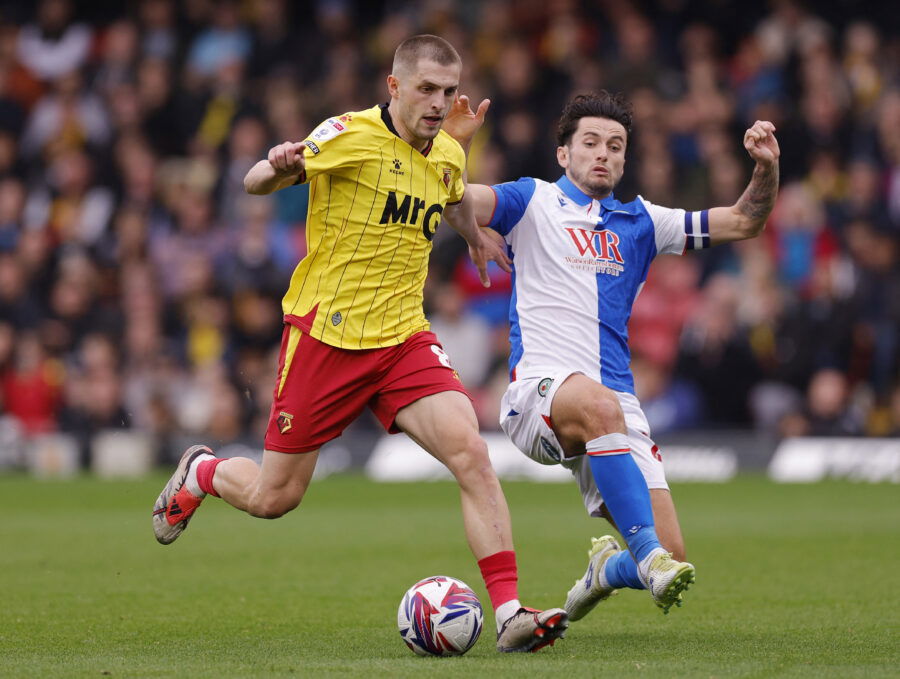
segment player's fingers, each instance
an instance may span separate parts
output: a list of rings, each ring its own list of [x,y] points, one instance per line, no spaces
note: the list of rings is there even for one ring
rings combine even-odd
[[[490,287],[490,280],[487,271],[487,264],[488,258],[482,246],[469,246],[469,252],[470,258],[475,265],[479,273],[479,277],[481,282],[484,287]]]
[[[482,261],[478,267],[480,279],[483,287],[487,288],[491,287],[490,279],[487,270],[486,262]]]
[[[276,170],[284,170],[284,150],[282,145],[277,145],[273,150],[273,158],[271,163]]]
[[[475,115],[482,123],[491,103],[490,99],[484,99],[479,105]]]
[[[293,159],[294,155],[294,147],[293,143],[289,142],[285,142],[280,145],[281,152],[281,156],[284,160],[285,166],[289,166]]]
[[[304,154],[306,147],[304,144],[295,144],[293,150],[294,154],[293,161],[293,165],[294,169],[302,169],[305,165],[304,158]]]
[[[455,103],[462,109],[469,109],[470,107],[469,97],[466,95],[459,95]]]
[[[507,273],[512,273],[511,261],[503,249],[498,247],[495,255],[492,259],[496,262],[501,269]]]

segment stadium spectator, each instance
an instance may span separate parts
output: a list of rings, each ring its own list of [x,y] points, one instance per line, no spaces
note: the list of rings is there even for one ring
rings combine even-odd
[[[31,435],[55,430],[58,425],[57,419],[59,412],[61,393],[64,382],[64,368],[60,363],[47,356],[39,336],[34,331],[29,331],[18,334],[12,359],[5,368],[0,384],[4,410],[15,418],[22,426],[27,434]]]
[[[810,382],[805,403],[799,411],[786,414],[782,427],[782,434],[790,436],[857,436],[864,432],[864,423],[861,414],[851,401],[849,387],[846,376],[843,372],[829,368],[824,368],[814,374]]]
[[[760,377],[760,371],[748,340],[738,318],[739,281],[729,274],[717,273],[708,282],[703,291],[703,299],[696,312],[686,324],[680,342],[679,355],[675,372],[680,378],[695,384],[703,395],[705,422],[714,425],[749,425],[752,419],[747,398],[748,393]]]
[[[237,62],[242,63],[249,57],[251,49],[251,40],[249,32],[240,20],[238,3],[234,0],[223,0],[214,6],[207,5],[207,15],[200,18],[211,25],[204,27],[192,43],[187,56],[186,66],[188,78],[210,79],[222,70]]]
[[[30,113],[21,139],[21,151],[25,159],[33,165],[61,151],[79,149],[89,146],[94,150],[99,150],[109,141],[111,133],[109,113],[100,98],[84,87],[82,74],[76,70],[70,70],[53,81],[51,90],[39,100]]]
[[[78,440],[81,464],[86,467],[90,462],[91,446],[94,436],[107,430],[130,428],[131,420],[123,404],[120,358],[112,337],[97,333],[90,333],[83,338],[76,349],[76,358],[67,370],[69,378],[66,382],[63,406],[59,414],[60,426],[74,436]]]
[[[51,81],[67,75],[83,66],[88,59],[93,33],[89,26],[73,20],[74,5],[68,0],[42,0],[38,3],[36,22],[24,25],[18,35],[17,57],[35,78],[44,81]]]

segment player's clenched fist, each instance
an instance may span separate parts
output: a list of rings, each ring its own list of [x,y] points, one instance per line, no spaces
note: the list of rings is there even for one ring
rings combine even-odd
[[[300,142],[285,142],[269,149],[268,160],[277,175],[282,177],[295,176],[301,174],[305,168],[304,153],[306,146]]]
[[[774,135],[775,127],[770,121],[757,121],[744,133],[744,145],[752,159],[760,163],[769,164],[777,160],[780,154],[779,145]]]

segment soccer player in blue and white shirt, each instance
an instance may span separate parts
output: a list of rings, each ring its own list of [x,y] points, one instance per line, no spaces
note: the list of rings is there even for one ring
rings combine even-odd
[[[648,589],[657,605],[666,613],[673,604],[680,605],[683,591],[694,581],[694,566],[684,561],[684,543],[658,451],[634,390],[626,332],[632,306],[646,279],[649,266],[657,254],[675,254],[757,236],[763,230],[777,195],[779,149],[772,123],[759,120],[745,132],[743,144],[756,165],[749,185],[735,205],[693,212],[657,206],[640,197],[626,204],[616,200],[612,191],[622,176],[632,121],[631,106],[624,98],[605,93],[577,96],[565,106],[558,128],[557,160],[566,173],[553,183],[529,177],[491,187],[470,184],[479,225],[486,225],[504,239],[513,262],[513,291],[510,308],[510,380],[501,404],[501,426],[518,448],[539,462],[569,466],[578,481],[588,513],[605,517],[619,529],[629,549],[623,552],[612,535],[593,540],[587,572],[571,589],[565,606],[571,620],[577,620],[619,588]],[[452,122],[444,128],[454,134]]]

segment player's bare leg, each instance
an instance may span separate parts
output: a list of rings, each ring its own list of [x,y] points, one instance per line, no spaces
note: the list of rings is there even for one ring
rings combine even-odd
[[[509,510],[499,482],[490,461],[486,444],[479,434],[476,416],[468,398],[460,392],[448,391],[422,398],[399,411],[396,417],[396,425],[449,469],[459,483],[465,530],[470,547],[478,560],[494,606],[498,629],[497,649],[503,652],[536,651],[562,637],[568,625],[567,614],[561,608],[542,611],[522,607],[516,597],[504,601],[496,595],[485,565],[497,559],[509,559],[508,577],[513,579],[512,586],[514,590],[516,575]]]
[[[289,454],[266,450],[263,455],[262,465],[258,465],[252,460],[240,457],[223,460],[216,468],[212,482],[217,495],[233,506],[259,518],[278,518],[299,505],[312,478],[318,456],[318,450],[302,453]]]
[[[286,454],[265,450],[261,466],[249,458],[217,459],[208,447],[199,445],[188,448],[174,473],[158,498],[153,510],[153,527],[157,540],[163,544],[169,544],[179,537],[208,493],[218,495],[237,508],[261,518],[276,518],[296,507],[301,500],[310,482],[319,451],[296,454]]]
[[[477,560],[498,552],[513,549],[510,515],[504,494],[490,462],[486,444],[479,434],[477,419],[468,398],[460,392],[446,391],[419,399],[397,413],[395,424],[452,472],[460,487],[464,526],[469,545]]]

